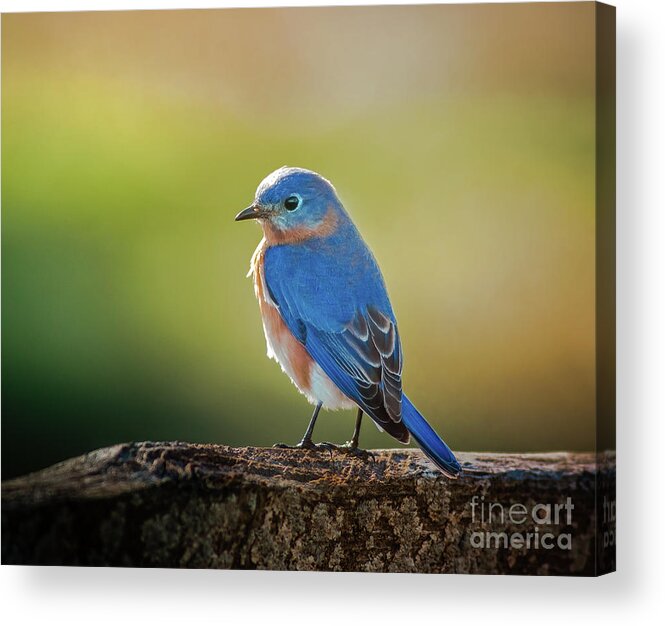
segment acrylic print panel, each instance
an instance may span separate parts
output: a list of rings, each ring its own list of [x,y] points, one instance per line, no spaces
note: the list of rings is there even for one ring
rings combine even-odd
[[[31,564],[592,575],[614,570],[614,10],[604,4],[576,3],[303,8],[22,14],[3,15],[2,84],[3,320],[3,562]]]

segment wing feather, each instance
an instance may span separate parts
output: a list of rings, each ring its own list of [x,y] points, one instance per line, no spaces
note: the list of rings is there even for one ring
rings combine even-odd
[[[327,332],[308,326],[307,340],[305,345],[312,355],[322,366],[324,370],[339,386],[340,371],[349,377],[353,393],[343,390],[348,395],[354,399],[368,414],[383,427],[401,423],[402,407],[401,352],[398,332],[395,322],[373,307],[369,307],[364,311],[357,311],[350,323],[340,332]],[[323,354],[340,369],[327,371],[320,358]]]

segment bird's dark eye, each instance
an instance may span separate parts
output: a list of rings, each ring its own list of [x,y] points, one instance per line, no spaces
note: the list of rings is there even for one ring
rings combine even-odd
[[[284,200],[284,206],[287,211],[292,211],[298,208],[301,202],[299,197],[295,195],[292,195]]]

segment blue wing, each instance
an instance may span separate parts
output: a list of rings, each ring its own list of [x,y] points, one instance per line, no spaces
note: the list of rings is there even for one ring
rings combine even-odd
[[[265,281],[271,297],[278,307],[285,324],[334,383],[382,428],[402,442],[409,442],[409,433],[402,421],[402,351],[396,322],[379,269],[372,255],[362,241],[352,241],[353,246],[336,247],[333,256],[324,249],[308,250],[306,245],[272,247],[267,250],[265,260]]]

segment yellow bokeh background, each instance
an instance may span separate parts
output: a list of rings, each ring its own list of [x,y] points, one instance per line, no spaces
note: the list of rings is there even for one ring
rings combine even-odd
[[[595,136],[593,3],[546,4],[19,14],[2,17],[2,463],[5,477],[38,468],[70,455],[121,441],[175,439],[255,446],[300,439],[311,409],[273,362],[267,360],[258,309],[245,271],[260,235],[257,225],[233,223],[233,215],[251,201],[256,185],[267,173],[285,164],[315,169],[332,181],[382,267],[398,319],[405,355],[405,390],[455,450],[592,450],[595,426],[594,322]],[[342,442],[352,434],[353,412],[323,413],[314,438]],[[370,448],[400,445],[367,424],[360,443]]]

